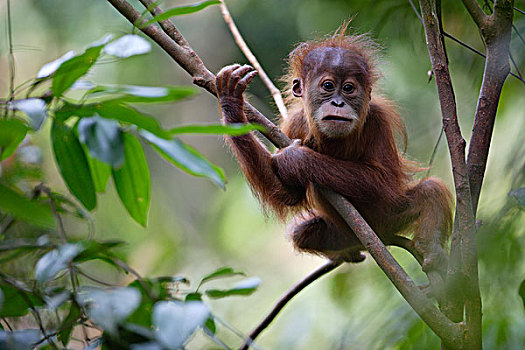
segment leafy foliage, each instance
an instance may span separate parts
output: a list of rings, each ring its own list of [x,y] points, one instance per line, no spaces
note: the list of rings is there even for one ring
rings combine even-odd
[[[146,227],[151,194],[150,168],[140,138],[150,145],[168,161],[191,175],[204,177],[223,188],[226,182],[225,173],[194,148],[172,136],[185,133],[243,134],[260,128],[253,126],[194,125],[164,129],[156,118],[139,111],[130,104],[173,103],[196,94],[195,88],[181,86],[98,85],[79,80],[92,69],[100,58],[109,55],[122,59],[149,52],[152,44],[134,33],[112,40],[111,35],[91,44],[80,54],[71,51],[54,61],[42,66],[24,99],[15,97],[6,106],[6,118],[0,119],[0,161],[6,162],[19,157],[25,136],[48,129],[43,126],[50,120],[50,141],[58,171],[74,200],[53,191],[42,183],[35,185],[29,177],[19,182],[0,181],[0,263],[16,264],[21,257],[32,256],[28,282],[19,281],[14,274],[0,272],[0,315],[2,319],[34,316],[39,328],[11,331],[0,330],[0,349],[56,348],[58,342],[65,349],[73,340],[72,334],[76,328],[96,327],[98,335],[88,343],[87,350],[101,345],[103,349],[175,349],[183,347],[200,328],[213,340],[221,344],[214,335],[217,329],[212,312],[205,302],[210,290],[199,291],[202,285],[212,280],[244,274],[229,268],[221,268],[206,276],[191,290],[181,291],[175,286],[191,284],[185,277],[162,277],[145,280],[119,258],[116,251],[123,242],[94,240],[91,234],[85,239],[71,238],[63,221],[67,215],[89,221],[89,212],[97,208],[97,193],[104,193],[111,176],[119,197],[131,218]],[[96,261],[108,264],[123,273],[133,273],[137,278],[126,287],[110,286],[85,272],[86,263]],[[9,238],[9,228],[18,221],[27,225],[40,237],[35,239]],[[256,290],[257,283],[244,288],[223,289],[223,293],[245,295]],[[79,275],[93,281],[98,287],[80,285]],[[194,12],[215,2],[204,2],[190,9]],[[54,314],[52,323],[40,315],[48,312]],[[83,94],[80,99],[73,98],[80,90]]]

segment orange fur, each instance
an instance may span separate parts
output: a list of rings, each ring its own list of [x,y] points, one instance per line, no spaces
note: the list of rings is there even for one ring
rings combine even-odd
[[[406,147],[406,134],[404,125],[392,102],[372,92],[374,84],[378,78],[375,62],[378,46],[364,35],[346,36],[347,23],[333,35],[323,40],[315,40],[302,43],[290,54],[288,71],[284,78],[288,83],[286,100],[290,111],[288,119],[281,121],[281,128],[291,139],[301,139],[302,145],[288,147],[271,156],[253,135],[228,138],[253,191],[266,208],[272,208],[280,218],[287,219],[290,213],[304,212],[296,216],[290,235],[295,247],[299,250],[350,261],[362,261],[361,244],[336,211],[317,191],[315,184],[328,188],[346,197],[359,211],[386,244],[394,242],[397,235],[412,235],[418,252],[422,255],[427,269],[441,268],[446,261],[446,242],[450,234],[452,222],[452,195],[439,179],[429,178],[416,182],[412,177],[419,168],[399,151],[396,141],[399,137]],[[309,52],[337,48],[350,53],[364,63],[361,79],[357,80],[364,97],[359,103],[360,108],[356,126],[345,137],[334,137],[324,134],[318,130],[306,105],[308,97],[297,98],[292,93],[292,81],[299,79],[309,82],[312,74],[307,66]],[[226,99],[221,104],[225,122],[246,121],[241,105],[229,106]],[[313,61],[322,68],[325,63]]]

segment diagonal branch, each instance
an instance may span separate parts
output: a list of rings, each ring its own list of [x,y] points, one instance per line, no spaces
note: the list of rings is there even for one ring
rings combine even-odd
[[[455,324],[445,317],[437,308],[419,289],[402,268],[394,259],[374,232],[364,221],[352,204],[341,196],[327,190],[323,190],[324,195],[329,197],[334,201],[334,205],[367,247],[378,264],[392,281],[412,307],[431,328],[447,344],[462,344],[462,326]],[[140,29],[157,43],[184,69],[194,77],[194,83],[206,89],[215,95],[215,76],[208,71],[197,55],[190,47],[182,48],[167,35],[159,30],[156,26],[151,25]],[[277,147],[281,148],[290,144],[291,140],[285,135],[270,121],[254,108],[249,105],[245,107],[249,118],[256,119],[261,125],[268,126],[268,130],[265,134]],[[112,5],[133,24],[140,18],[140,14],[125,0],[106,0]]]

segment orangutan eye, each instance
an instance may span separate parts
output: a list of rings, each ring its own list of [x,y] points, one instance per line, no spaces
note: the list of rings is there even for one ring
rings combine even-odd
[[[343,91],[346,93],[351,93],[355,91],[355,86],[353,84],[349,83],[348,83],[343,86]]]
[[[328,91],[331,91],[335,89],[335,86],[333,82],[329,81],[326,81],[322,83],[323,88]]]

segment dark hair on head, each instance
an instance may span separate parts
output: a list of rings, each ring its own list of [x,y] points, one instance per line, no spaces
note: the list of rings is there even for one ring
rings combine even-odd
[[[293,109],[295,104],[300,102],[292,96],[292,80],[301,76],[304,62],[307,55],[314,50],[323,47],[334,47],[346,49],[362,57],[363,61],[367,63],[366,70],[368,74],[368,81],[372,86],[377,79],[379,75],[376,69],[376,58],[381,47],[366,34],[352,35],[346,35],[349,29],[350,21],[345,21],[335,32],[335,33],[324,38],[311,40],[300,44],[289,54],[287,71],[281,80],[286,83],[285,94],[286,103],[290,109]]]

